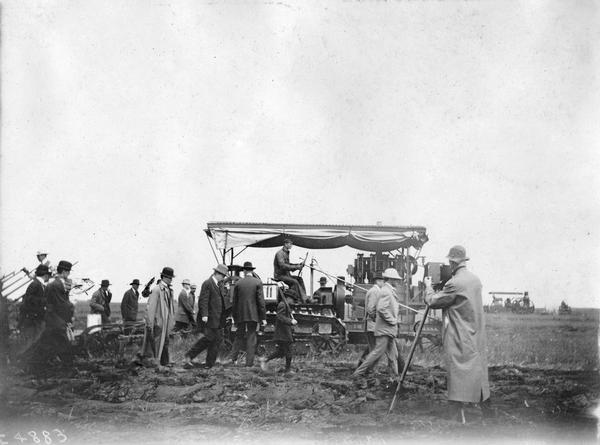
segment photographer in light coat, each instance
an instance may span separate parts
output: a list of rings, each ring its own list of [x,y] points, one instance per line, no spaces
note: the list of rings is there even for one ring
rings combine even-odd
[[[448,400],[457,403],[454,407],[461,416],[460,420],[465,421],[462,403],[480,403],[488,400],[490,396],[486,350],[486,341],[485,326],[481,292],[482,284],[478,277],[466,269],[467,258],[465,247],[455,246],[449,250],[448,258],[452,271],[452,276],[446,283],[440,292],[434,292],[430,277],[426,277],[424,281],[426,288],[426,301],[432,309],[443,308],[448,321],[443,340],[447,373]]]

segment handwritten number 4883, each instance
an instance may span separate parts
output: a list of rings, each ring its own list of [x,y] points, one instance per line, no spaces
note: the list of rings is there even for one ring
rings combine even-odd
[[[29,431],[27,434],[29,437],[24,437],[19,431],[13,438],[21,443],[29,441],[29,440],[36,444],[44,444],[48,445],[53,444],[51,432],[43,430],[41,433],[41,439],[36,431]],[[67,437],[61,430],[57,429],[53,429],[52,433],[55,433],[58,443],[63,443],[67,441]],[[0,445],[8,445],[8,443],[1,440],[5,435],[0,435]]]

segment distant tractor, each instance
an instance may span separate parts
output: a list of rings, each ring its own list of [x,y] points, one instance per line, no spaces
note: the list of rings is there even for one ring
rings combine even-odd
[[[522,292],[489,292],[493,299],[492,303],[487,310],[490,312],[510,312],[522,314],[533,313],[535,312],[535,307],[533,303],[529,298],[528,291]],[[503,306],[502,304],[502,300],[506,296]],[[496,296],[500,294],[500,297]]]
[[[572,313],[572,310],[570,306],[563,300],[560,305],[558,310],[558,314],[561,315],[567,315]]]

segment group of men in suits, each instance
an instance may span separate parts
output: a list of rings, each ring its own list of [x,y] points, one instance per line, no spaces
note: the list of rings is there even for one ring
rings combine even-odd
[[[27,287],[20,310],[19,322],[25,342],[20,355],[20,360],[25,364],[32,366],[54,360],[67,364],[72,363],[72,355],[69,335],[69,331],[74,311],[74,306],[69,299],[69,292],[71,288],[70,274],[72,265],[69,261],[61,260],[57,265],[55,278],[50,281],[52,273],[48,265],[40,262],[35,272],[35,277]]]

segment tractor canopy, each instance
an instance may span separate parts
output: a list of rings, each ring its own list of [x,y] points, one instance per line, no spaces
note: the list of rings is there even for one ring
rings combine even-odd
[[[291,239],[295,245],[309,249],[331,249],[346,246],[359,250],[370,252],[382,252],[411,247],[418,249],[428,240],[425,227],[419,226],[339,225],[293,224],[217,222],[209,222],[205,231],[208,237],[212,239],[216,247],[221,250],[227,250],[239,247],[271,248],[281,246],[286,238]]]

